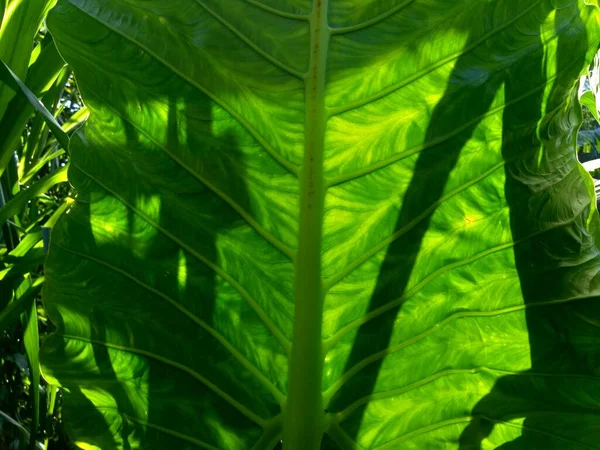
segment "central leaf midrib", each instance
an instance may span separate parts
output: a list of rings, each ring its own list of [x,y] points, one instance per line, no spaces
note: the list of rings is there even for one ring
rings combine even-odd
[[[310,59],[309,70],[305,80],[305,137],[304,162],[299,172],[300,190],[300,216],[298,251],[295,263],[294,286],[294,300],[295,310],[292,351],[289,363],[288,402],[285,409],[283,441],[287,443],[286,450],[309,450],[318,449],[325,430],[325,414],[323,409],[322,376],[324,363],[322,333],[324,295],[321,263],[324,202],[326,187],[324,173],[324,149],[327,114],[325,103],[325,73],[330,35],[327,19],[327,0],[315,0],[310,18]]]

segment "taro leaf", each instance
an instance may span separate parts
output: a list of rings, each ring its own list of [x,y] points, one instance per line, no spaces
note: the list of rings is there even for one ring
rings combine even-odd
[[[474,449],[481,448],[558,449],[600,448],[600,315],[599,256],[594,241],[598,223],[591,180],[575,159],[575,138],[582,117],[574,86],[593,56],[600,37],[598,9],[578,0],[226,0],[60,0],[48,22],[62,54],[72,67],[92,116],[72,141],[69,177],[78,192],[77,202],[54,227],[46,271],[45,304],[58,330],[43,346],[43,372],[49,382],[65,388],[64,420],[72,439],[83,449],[272,449],[282,437],[284,449]]]

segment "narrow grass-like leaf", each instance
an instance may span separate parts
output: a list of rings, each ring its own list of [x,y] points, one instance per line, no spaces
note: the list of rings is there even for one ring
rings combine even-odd
[[[0,224],[3,224],[13,216],[20,212],[28,202],[43,194],[59,183],[66,182],[67,180],[67,173],[68,167],[63,167],[49,174],[34,183],[27,189],[21,191],[0,209]]]
[[[32,293],[35,289],[32,282],[30,275],[26,274],[20,284],[15,291],[15,298],[14,302],[18,302],[23,298],[27,299],[29,305],[24,311],[21,316],[23,329],[23,341],[29,365],[30,375],[30,387],[32,403],[32,421],[29,432],[31,436],[28,449],[34,449],[36,445],[40,411],[40,379],[39,356],[39,342],[38,319],[35,297],[31,300]]]
[[[34,40],[42,22],[50,8],[55,4],[57,0],[11,0],[7,5],[0,31],[0,59],[10,66],[18,77],[24,79],[27,71]],[[5,115],[9,101],[13,98],[15,93],[7,86],[0,83],[0,117]]]
[[[19,94],[24,96],[27,99],[37,112],[41,114],[48,126],[54,134],[56,138],[64,148],[68,148],[68,137],[54,117],[36,97],[29,89],[12,71],[3,61],[0,61],[0,80],[9,86]]]
[[[4,331],[9,327],[14,325],[22,315],[32,308],[32,306],[35,302],[35,298],[40,292],[42,287],[41,283],[37,283],[36,285],[29,288],[19,296],[9,303],[7,307],[0,311],[0,331]]]

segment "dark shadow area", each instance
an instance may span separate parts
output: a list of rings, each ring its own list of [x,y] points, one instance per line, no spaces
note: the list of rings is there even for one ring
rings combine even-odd
[[[557,67],[565,68],[553,82],[545,112],[541,110],[542,91],[531,98],[535,101],[521,103],[519,110],[505,111],[503,119],[503,154],[506,176],[505,193],[509,208],[513,240],[521,242],[514,247],[514,256],[525,307],[531,362],[531,370],[499,378],[492,391],[478,402],[471,414],[473,420],[460,437],[460,450],[478,450],[497,424],[523,418],[518,438],[497,447],[503,449],[573,449],[594,448],[600,441],[600,432],[592,424],[600,419],[598,399],[593,396],[600,386],[598,365],[600,338],[597,327],[600,311],[596,298],[585,298],[595,285],[598,260],[596,248],[586,223],[593,204],[588,199],[582,175],[575,162],[575,133],[565,142],[552,141],[554,133],[561,133],[560,127],[575,119],[564,112],[570,89],[579,76],[588,44],[577,6],[567,5],[555,12],[558,36]],[[505,82],[506,102],[521,97],[525,91],[545,82],[541,72],[529,87],[523,82],[531,73],[509,73]],[[532,129],[541,118],[541,113],[547,114],[540,130],[539,138],[544,146],[544,156],[528,151],[531,146],[522,136],[523,124],[528,124]],[[560,160],[569,161],[562,173],[547,173],[547,178],[533,173],[537,167],[550,168]],[[571,221],[557,225],[545,223],[549,210],[558,211],[558,216]],[[563,303],[550,305],[542,303],[567,300]],[[543,68],[541,53],[536,66]],[[570,153],[564,153],[564,147],[574,150]],[[570,194],[561,196],[561,191]]]
[[[178,449],[195,449],[202,443],[218,447],[225,429],[236,430],[249,442],[258,442],[262,430],[237,408],[215,392],[211,384],[262,418],[275,416],[279,407],[256,380],[209,331],[227,327],[223,306],[219,312],[214,309],[218,295],[226,301],[235,293],[215,272],[221,257],[217,242],[219,236],[235,234],[237,227],[248,226],[241,216],[193,173],[199,170],[218,181],[226,173],[228,186],[239,206],[248,210],[249,202],[245,184],[244,157],[237,144],[233,131],[224,130],[218,136],[213,132],[212,101],[198,93],[192,103],[173,97],[158,100],[168,104],[168,132],[162,147],[136,129],[135,119],[122,114],[121,125],[125,130],[124,143],[117,145],[118,138],[108,140],[103,148],[76,147],[73,152],[71,177],[79,191],[78,203],[61,222],[58,233],[53,234],[54,257],[61,259],[61,273],[49,271],[54,296],[61,296],[60,311],[54,310],[51,299],[48,306],[59,332],[50,339],[62,339],[62,315],[72,312],[87,317],[91,326],[89,337],[82,331],[82,342],[90,342],[94,361],[81,367],[82,375],[71,383],[61,374],[67,389],[64,413],[67,426],[77,430],[74,434],[103,449],[120,448],[170,448],[176,441]],[[70,270],[83,270],[87,279],[71,294],[62,276],[68,277]],[[71,345],[68,337],[63,344],[52,345],[63,355],[49,353],[50,345],[44,346],[51,366],[63,364],[69,359],[61,346]],[[89,104],[103,105],[96,89],[82,83],[81,88]],[[112,405],[94,405],[93,392],[98,389],[107,391],[114,400]],[[107,175],[92,164],[105,165],[113,158],[115,174]],[[196,167],[185,167],[182,154],[203,161]],[[105,195],[119,196],[127,208],[115,200],[106,203]],[[85,411],[82,417],[69,417],[70,411]]]
[[[164,266],[168,275],[158,281],[161,292],[173,292],[172,297],[208,328],[220,331],[224,324],[214,322],[224,313],[216,309],[217,296],[223,297],[224,282],[209,265],[219,266],[221,257],[218,238],[246,225],[245,221],[207,185],[200,183],[190,175],[190,182],[173,183],[181,169],[180,163],[174,163],[171,169],[158,162],[150,171],[155,170],[167,182],[163,187],[170,192],[161,194],[162,212],[159,227],[175,235],[191,246],[189,250],[178,251],[175,259],[171,250],[177,245],[164,235],[158,236],[149,253],[149,258],[160,258],[166,260]],[[217,423],[225,424],[225,428],[249,431],[256,425],[208,387],[192,376],[165,365],[153,365],[150,371],[149,385],[150,389],[148,423],[166,427],[196,439],[196,444],[180,440],[182,449],[197,449],[199,441],[218,447],[222,437]],[[229,130],[218,136],[213,130],[213,103],[205,97],[177,106],[177,99],[170,99],[169,116],[169,130],[166,146],[171,154],[180,155],[190,152],[203,163],[201,175],[213,173],[217,181],[224,172],[228,177],[228,188],[235,192],[234,201],[247,211],[249,202],[245,179],[244,157],[238,146],[234,133]],[[183,330],[181,337],[171,339],[176,345],[185,341],[179,360],[236,400],[263,417],[268,417],[272,412],[265,409],[265,402],[256,402],[243,385],[254,385],[255,392],[261,392],[253,379],[247,373],[217,339],[183,314],[178,314],[170,324],[161,324],[160,330]],[[155,446],[166,448],[172,444],[173,437],[151,428],[146,430],[145,440]],[[180,139],[182,129],[191,131]],[[179,208],[168,208],[170,204],[178,204]],[[254,441],[259,441],[259,433],[254,436]],[[270,394],[262,392],[266,400]]]
[[[78,192],[78,201],[54,228],[49,256],[46,304],[58,331],[44,347],[45,365],[53,369],[65,388],[64,423],[79,440],[106,450],[117,448],[244,449],[275,438],[256,424],[278,415],[281,406],[266,384],[243,363],[261,365],[267,335],[243,291],[256,272],[241,269],[267,257],[246,241],[258,241],[258,235],[230,203],[250,214],[249,180],[258,178],[257,162],[250,139],[240,133],[239,123],[206,96],[194,70],[210,70],[210,54],[202,65],[190,65],[189,78],[134,45],[103,28],[85,14],[69,13],[76,7],[65,2],[57,5],[73,23],[56,28],[60,51],[72,67],[92,116],[73,142],[70,178]],[[165,30],[182,19],[168,4],[156,5],[165,16],[143,14],[143,20]],[[211,35],[212,26],[200,27],[186,38],[185,50],[195,45],[214,46],[224,38]],[[120,11],[125,19],[140,16],[141,5],[113,3],[114,11]],[[231,92],[220,93],[222,83],[216,81],[208,90],[217,98],[231,98]],[[87,26],[99,35],[91,43],[76,33]],[[156,46],[162,48],[164,36],[157,32]],[[63,20],[60,10],[49,22]],[[232,282],[217,274],[221,267]],[[185,62],[173,57],[177,70]]]
[[[445,94],[434,109],[425,138],[426,149],[420,153],[397,220],[395,231],[405,230],[388,248],[367,313],[374,311],[405,293],[432,216],[463,148],[491,106],[500,89],[505,88],[502,142],[506,173],[505,194],[508,202],[513,240],[518,241],[541,232],[539,237],[528,239],[514,248],[517,269],[526,308],[532,366],[530,373],[558,374],[563,373],[590,375],[593,371],[589,363],[591,340],[575,332],[573,320],[564,320],[576,314],[572,306],[532,307],[535,302],[561,298],[565,280],[569,278],[569,265],[584,251],[580,239],[588,209],[581,212],[573,224],[543,232],[543,207],[549,202],[560,202],[551,206],[562,211],[573,211],[578,200],[569,195],[560,198],[552,189],[572,189],[561,179],[570,177],[583,183],[580,173],[549,173],[555,180],[535,174],[539,154],[530,150],[541,142],[530,142],[540,119],[566,102],[566,94],[578,77],[583,60],[588,44],[577,4],[551,5],[551,1],[544,1],[530,14],[531,20],[541,24],[551,12],[556,14],[558,41],[558,67],[565,68],[554,82],[547,111],[541,111],[546,80],[544,50],[539,33],[527,35],[525,48],[517,58],[502,32],[496,33],[483,44],[459,57],[448,82]],[[480,401],[472,412],[473,420],[460,437],[460,450],[475,450],[492,431],[493,422],[517,417],[524,418],[522,437],[501,448],[538,449],[566,449],[564,439],[552,447],[547,438],[540,440],[541,433],[533,430],[542,413],[531,409],[550,410],[560,414],[561,408],[573,409],[574,403],[554,391],[566,379],[557,377],[553,388],[546,377],[537,379],[524,373],[500,378],[493,390]],[[397,306],[360,326],[344,373],[374,354],[388,348],[401,306]],[[379,358],[366,366],[343,386],[332,401],[331,412],[338,412],[353,401],[373,394],[384,358]],[[356,442],[368,402],[354,410],[351,421],[343,428]],[[557,149],[547,148],[546,162],[551,165],[559,158],[566,158]],[[464,47],[470,49],[477,37],[472,30],[458,30],[470,34]],[[555,124],[545,124],[548,141],[556,131]],[[409,223],[426,210],[429,214],[416,225]],[[490,2],[489,10],[501,9],[502,0]],[[456,123],[473,124],[463,131],[454,129]],[[493,60],[494,73],[485,63]],[[575,152],[567,157],[575,162]],[[595,252],[590,248],[585,257]],[[592,414],[590,408],[581,413]],[[430,145],[441,140],[440,146]],[[573,218],[566,212],[566,220]]]

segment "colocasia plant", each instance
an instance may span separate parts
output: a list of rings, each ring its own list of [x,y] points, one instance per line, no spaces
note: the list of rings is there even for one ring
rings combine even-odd
[[[59,0],[47,22],[59,50],[74,72],[91,115],[83,130],[71,138],[69,179],[78,197],[54,228],[46,268],[45,305],[58,330],[42,348],[42,375],[64,389],[63,417],[74,444],[85,450],[140,449],[301,450],[377,450],[476,449],[571,450],[600,449],[600,257],[596,242],[599,224],[591,179],[575,158],[575,138],[582,119],[576,83],[592,61],[600,41],[600,10],[593,0]]]

